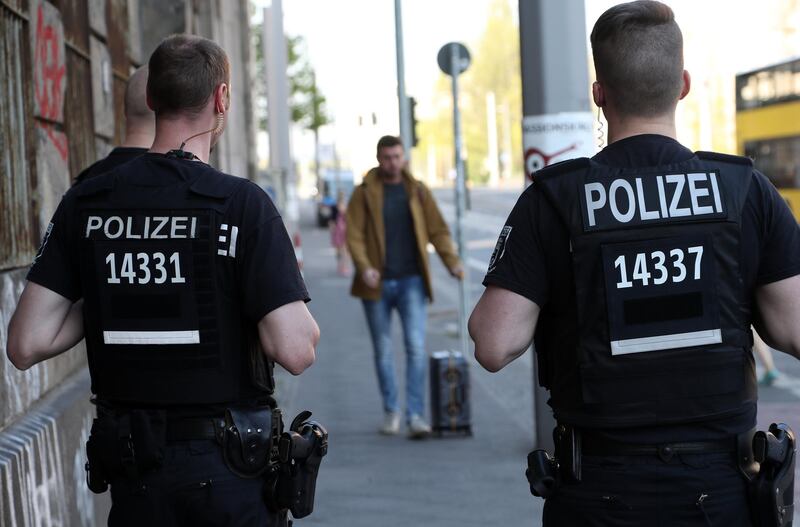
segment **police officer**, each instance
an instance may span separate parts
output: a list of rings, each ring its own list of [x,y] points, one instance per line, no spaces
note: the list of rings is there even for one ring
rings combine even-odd
[[[535,343],[541,384],[549,389],[555,419],[556,465],[540,458],[529,459],[531,476],[552,470],[552,478],[532,477],[532,490],[547,497],[543,517],[544,525],[751,525],[746,484],[754,469],[750,441],[756,422],[756,380],[752,352],[751,322],[769,344],[800,358],[800,230],[776,190],[748,159],[714,153],[693,153],[676,141],[675,114],[677,102],[689,93],[690,75],[683,69],[682,36],[669,6],[645,0],[613,6],[598,19],[590,36],[598,81],[593,84],[593,98],[608,120],[609,145],[593,158],[567,161],[539,171],[510,214],[497,245],[483,284],[487,287],[469,320],[477,360],[489,371],[499,371]]]
[[[150,57],[147,99],[156,116],[156,138],[149,152],[126,164],[74,187],[65,195],[52,220],[9,327],[8,356],[20,370],[64,352],[85,337],[97,415],[88,445],[90,489],[101,492],[110,483],[112,502],[109,525],[285,525],[287,504],[274,500],[276,441],[281,431],[280,415],[275,407],[271,369],[273,360],[297,376],[313,363],[319,331],[305,304],[309,299],[286,230],[274,205],[258,185],[220,172],[207,164],[209,151],[223,132],[231,97],[228,56],[215,42],[195,36],[178,35],[165,39]]]
[[[119,165],[129,161],[148,151],[153,142],[155,131],[155,117],[153,112],[147,105],[146,89],[148,76],[148,70],[146,65],[137,69],[130,77],[127,82],[124,97],[125,137],[123,143],[116,147],[104,158],[97,161],[82,171],[75,179],[76,184],[105,172]]]

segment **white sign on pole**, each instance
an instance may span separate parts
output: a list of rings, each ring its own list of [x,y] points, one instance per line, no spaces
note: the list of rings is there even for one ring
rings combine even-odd
[[[596,151],[594,127],[594,120],[591,112],[564,112],[554,114],[530,116],[523,117],[523,143],[526,177],[529,182],[534,172],[557,162],[580,157],[591,157]]]

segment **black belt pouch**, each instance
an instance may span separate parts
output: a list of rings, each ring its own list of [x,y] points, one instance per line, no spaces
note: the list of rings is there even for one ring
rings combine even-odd
[[[227,408],[225,414],[225,427],[222,433],[222,441],[223,456],[227,466],[235,474],[244,478],[254,478],[263,474],[270,465],[271,452],[273,444],[273,411],[269,408]]]

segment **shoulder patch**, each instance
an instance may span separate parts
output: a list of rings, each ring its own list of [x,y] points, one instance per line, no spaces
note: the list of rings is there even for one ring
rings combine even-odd
[[[554,177],[558,175],[587,168],[590,166],[590,159],[586,157],[581,157],[562,161],[548,166],[533,173],[533,179]]]
[[[749,166],[753,166],[753,162],[751,158],[747,157],[733,155],[706,151],[698,151],[694,153],[699,159],[714,161],[731,163]]]
[[[504,255],[505,255],[507,242],[513,229],[513,226],[505,225],[502,230],[494,249],[489,262],[487,273],[491,273],[496,269],[497,265]]]
[[[40,246],[38,251],[33,260],[33,265],[37,262],[42,255],[48,242],[54,226],[54,222],[50,222],[46,230],[44,235]]]

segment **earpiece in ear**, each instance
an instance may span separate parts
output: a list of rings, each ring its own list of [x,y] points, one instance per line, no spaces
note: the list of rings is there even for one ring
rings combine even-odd
[[[599,106],[597,109],[597,146],[600,151],[604,148],[604,124],[601,118],[601,109]]]
[[[221,133],[223,126],[224,118],[224,114],[220,111],[217,115],[217,122],[216,126],[214,130],[214,133]]]

